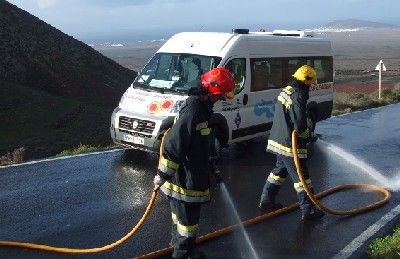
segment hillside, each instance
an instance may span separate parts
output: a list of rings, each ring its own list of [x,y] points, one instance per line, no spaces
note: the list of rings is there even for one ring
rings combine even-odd
[[[132,80],[136,73],[121,66],[114,61],[105,57],[87,45],[65,34],[34,16],[5,1],[1,0],[0,5],[0,79],[29,86],[59,95],[68,96],[103,104],[115,104],[118,100],[121,93]]]
[[[65,149],[70,149],[82,144],[101,146],[110,144],[109,128],[110,118],[113,108],[117,106],[119,99],[136,75],[136,72],[126,68],[99,53],[91,47],[69,36],[25,11],[3,0],[0,0],[0,154],[0,158],[15,149],[23,147],[26,151],[24,155],[26,159],[32,159],[53,156]]]
[[[328,23],[321,28],[324,29],[332,29],[330,30],[338,29],[336,30],[345,29],[356,29],[367,28],[372,29],[383,28],[387,29],[400,28],[400,26],[376,22],[362,20],[354,19],[347,19],[345,20],[335,20],[331,22]]]

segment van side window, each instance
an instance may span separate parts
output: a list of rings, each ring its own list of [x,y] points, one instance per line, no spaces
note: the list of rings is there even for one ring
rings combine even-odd
[[[235,81],[235,87],[236,85],[235,94],[236,94],[242,91],[245,82],[246,76],[246,59],[244,58],[236,58],[238,59],[233,59],[229,61],[227,65],[225,67],[233,74]]]
[[[282,59],[280,58],[272,58],[274,59],[270,59],[270,80],[268,83],[268,88],[282,88],[283,86],[283,76]]]
[[[251,92],[255,92],[263,90],[278,88],[282,88],[282,60],[277,58],[259,58],[250,60],[251,68]]]
[[[311,59],[310,58],[300,57],[294,57],[296,58],[291,58],[287,59],[287,76],[286,81],[290,81],[293,75],[297,69],[304,65],[314,66],[313,65],[313,63]]]
[[[318,57],[314,59],[314,69],[316,70],[317,74],[317,82],[320,83],[332,82],[333,80],[333,64],[332,57]]]
[[[284,84],[289,84],[292,80],[293,79],[292,76],[298,68],[299,68],[304,65],[309,65],[313,67],[313,60],[309,57],[291,57],[289,58],[284,58],[283,61],[285,69],[284,70],[284,79],[283,77]]]
[[[254,92],[264,90],[266,90],[268,86],[269,74],[269,67],[266,59],[251,59],[250,63],[251,65],[251,91]]]
[[[286,65],[285,74],[285,82],[288,83],[291,81],[293,75],[297,69],[303,65],[308,65],[312,66],[316,70],[317,76],[317,83],[333,82],[333,61],[332,57],[328,56],[326,57],[297,57],[289,58],[285,59],[285,67]]]

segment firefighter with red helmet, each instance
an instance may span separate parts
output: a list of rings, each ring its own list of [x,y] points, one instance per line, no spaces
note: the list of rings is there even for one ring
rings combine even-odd
[[[324,213],[312,204],[305,191],[304,187],[297,174],[293,156],[291,133],[294,129],[298,132],[299,136],[297,151],[307,185],[313,190],[306,163],[307,153],[307,142],[313,138],[307,125],[306,116],[306,107],[309,96],[309,87],[317,82],[317,75],[315,70],[311,66],[303,65],[293,74],[293,80],[290,85],[283,88],[282,92],[278,95],[276,104],[272,127],[270,133],[267,146],[267,150],[277,155],[276,164],[275,168],[271,171],[263,188],[259,206],[262,211],[267,211],[282,208],[281,204],[274,202],[281,185],[285,180],[288,173],[292,180],[298,197],[303,220],[314,220],[323,217]]]
[[[171,244],[174,248],[173,258],[203,258],[204,254],[195,250],[195,242],[199,221],[201,204],[210,200],[209,184],[210,162],[209,145],[211,129],[209,123],[210,118],[213,111],[213,104],[219,100],[231,99],[234,95],[234,78],[228,69],[218,67],[211,70],[201,75],[200,94],[189,96],[181,107],[178,118],[165,138],[157,174],[154,179],[155,188],[160,190],[169,198],[173,224],[171,236]]]

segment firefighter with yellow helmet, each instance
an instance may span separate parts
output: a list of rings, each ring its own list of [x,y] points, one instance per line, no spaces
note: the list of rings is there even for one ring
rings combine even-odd
[[[213,111],[213,104],[219,100],[229,99],[233,98],[235,84],[233,76],[226,68],[215,68],[201,75],[201,84],[192,91],[197,93],[189,97],[182,106],[179,112],[178,118],[165,138],[157,174],[154,179],[155,189],[159,188],[169,198],[173,222],[171,244],[174,248],[172,258],[202,258],[205,256],[200,252],[195,250],[195,244],[196,234],[198,230],[201,204],[210,200],[209,184],[209,174],[211,170],[209,147],[211,129],[209,123],[210,118]],[[221,176],[216,176],[219,182]]]
[[[302,216],[302,220],[311,220],[318,219],[324,216],[323,212],[314,206],[308,197],[300,180],[297,174],[293,156],[291,133],[294,129],[298,132],[299,136],[297,151],[300,160],[300,164],[303,170],[307,185],[313,190],[306,163],[307,153],[307,143],[311,137],[310,129],[307,127],[306,110],[310,86],[316,83],[317,79],[316,71],[310,65],[303,65],[294,72],[292,82],[287,86],[283,88],[277,98],[272,126],[267,145],[267,150],[277,155],[275,168],[269,174],[263,189],[259,205],[260,210],[264,211],[268,211],[282,208],[282,205],[276,202],[275,200],[281,185],[289,174],[294,185],[299,201]]]

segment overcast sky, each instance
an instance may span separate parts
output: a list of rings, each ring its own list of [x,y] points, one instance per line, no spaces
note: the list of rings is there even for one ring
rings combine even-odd
[[[334,20],[354,18],[356,19],[400,25],[400,0],[394,0],[258,0],[7,0],[10,2],[27,11],[68,34],[84,40],[100,35],[105,36],[133,34],[140,35],[153,35],[158,36],[163,31],[170,33],[183,30],[202,31],[228,30],[235,28],[252,27],[249,29],[258,29],[262,27],[267,29],[288,28],[293,29],[316,28]]]

